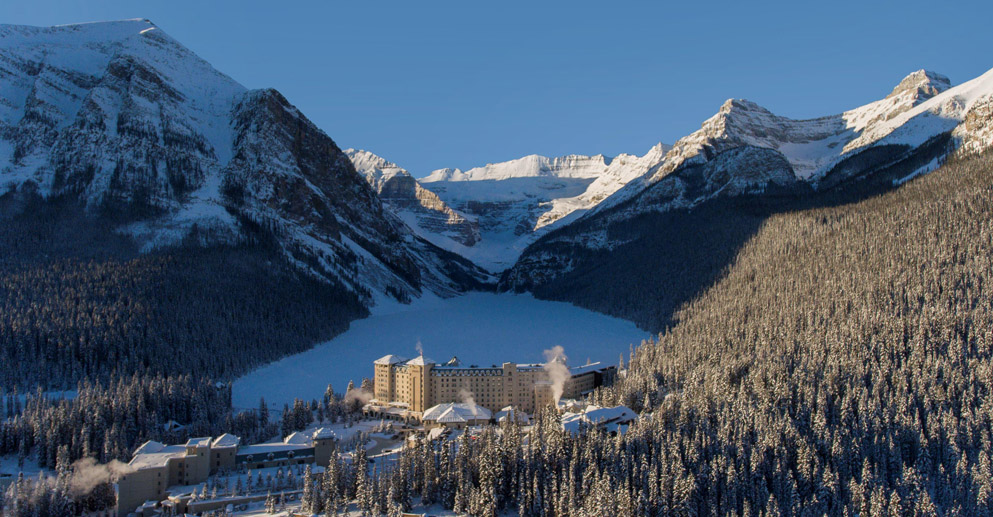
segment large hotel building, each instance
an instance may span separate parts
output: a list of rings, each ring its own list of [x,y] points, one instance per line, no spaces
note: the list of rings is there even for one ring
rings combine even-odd
[[[393,355],[388,355],[374,361],[374,405],[404,408],[415,417],[437,404],[452,402],[464,402],[470,395],[475,403],[495,413],[508,405],[530,413],[553,402],[553,391],[549,375],[542,364],[518,364],[508,362],[490,367],[464,366],[455,358],[444,364],[438,364],[422,356],[409,360]],[[562,398],[579,398],[599,386],[612,384],[616,368],[596,363],[569,369],[570,377],[565,383]]]

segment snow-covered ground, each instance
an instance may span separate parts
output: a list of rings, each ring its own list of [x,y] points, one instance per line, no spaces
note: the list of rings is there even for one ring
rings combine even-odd
[[[372,361],[388,353],[411,357],[418,355],[415,348],[420,341],[426,356],[442,363],[455,355],[465,364],[491,365],[509,361],[521,363],[543,361],[542,351],[555,345],[562,345],[571,365],[583,365],[587,359],[616,365],[620,353],[626,354],[630,344],[637,344],[649,335],[632,323],[582,309],[566,303],[542,301],[527,295],[473,293],[448,299],[419,299],[409,306],[381,307],[373,316],[353,323],[347,332],[308,351],[288,357],[254,371],[235,381],[233,388],[233,405],[237,408],[256,408],[262,396],[273,409],[296,398],[307,400],[320,398],[329,383],[341,394],[351,379],[358,385],[364,377],[373,377]]]
[[[23,466],[18,466],[17,454],[8,454],[10,455],[0,456],[0,474],[7,474],[15,477],[18,473],[23,472],[26,478],[36,476],[44,470],[39,467],[37,462],[32,456],[25,459]],[[0,496],[2,496],[2,491],[0,491]],[[1,482],[0,486],[4,486]]]

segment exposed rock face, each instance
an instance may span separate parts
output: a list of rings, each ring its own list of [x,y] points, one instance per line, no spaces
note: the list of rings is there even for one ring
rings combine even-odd
[[[951,88],[951,84],[949,78],[943,75],[922,69],[910,74],[903,79],[886,98],[893,98],[906,95],[917,99],[921,102],[937,95]]]
[[[977,102],[968,112],[962,124],[954,130],[952,134],[959,143],[962,151],[968,153],[976,153],[981,152],[993,145],[993,96],[989,96]]]
[[[442,295],[454,293],[487,278],[485,273],[470,263],[425,242],[389,211],[335,143],[275,90],[247,91],[144,19],[46,28],[0,25],[0,194],[11,189],[37,190],[40,194],[80,196],[92,210],[123,210],[132,222],[125,229],[152,247],[177,242],[194,227],[218,239],[235,240],[258,228],[271,233],[288,257],[308,272],[337,281],[360,295],[368,304],[384,293],[405,300],[429,290]]]
[[[503,274],[502,287],[510,289],[530,289],[576,267],[577,250],[609,250],[625,243],[611,237],[610,228],[622,228],[625,222],[646,214],[693,207],[711,199],[768,192],[799,192],[834,187],[857,178],[865,178],[878,170],[901,170],[910,176],[931,168],[955,147],[973,153],[993,146],[993,71],[953,89],[945,76],[921,70],[904,78],[886,98],[834,116],[798,121],[778,116],[750,101],[729,99],[699,130],[681,139],[640,178],[630,182],[563,230],[540,238],[522,254],[517,264]],[[585,269],[595,269],[595,264],[584,264]]]
[[[108,203],[140,204],[160,211],[175,208],[177,199],[204,186],[207,178],[230,156],[230,131],[227,120],[237,98],[245,93],[245,89],[204,62],[148,22],[137,20],[47,28],[0,26],[0,75],[5,85],[0,101],[0,180],[8,186],[29,182],[47,194],[78,193],[92,206]]]
[[[391,211],[414,228],[420,230],[419,234],[439,246],[448,247],[448,238],[464,246],[473,246],[480,238],[478,226],[475,220],[451,208],[432,192],[426,189],[404,169],[376,155],[362,150],[349,149],[345,151],[355,167],[379,195],[381,199]]]
[[[626,184],[639,179],[654,166],[670,147],[658,144],[641,157],[626,154],[611,158],[600,155],[590,156],[574,155],[552,158],[534,155],[463,171],[458,169],[439,169],[419,181],[423,187],[435,193],[447,204],[477,220],[481,238],[474,246],[456,251],[495,272],[510,266],[526,247],[551,229],[564,225],[609,197]]]

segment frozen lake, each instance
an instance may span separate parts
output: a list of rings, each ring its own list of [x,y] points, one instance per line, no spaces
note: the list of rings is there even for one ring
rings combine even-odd
[[[349,330],[334,339],[305,352],[291,356],[258,369],[235,381],[233,388],[233,405],[237,408],[257,408],[260,397],[264,396],[270,408],[276,410],[298,398],[306,400],[319,399],[330,382],[337,393],[343,393],[350,379],[358,386],[363,377],[373,377],[372,361],[387,354],[415,357],[417,343],[421,342],[426,357],[442,363],[456,355],[465,364],[492,365],[507,361],[520,363],[543,362],[542,351],[556,345],[562,345],[572,366],[585,364],[587,359],[616,365],[620,353],[627,354],[630,344],[637,344],[649,335],[630,322],[585,310],[567,303],[538,300],[529,295],[473,293],[456,298],[420,300],[409,306],[381,307],[369,318],[353,322]]]

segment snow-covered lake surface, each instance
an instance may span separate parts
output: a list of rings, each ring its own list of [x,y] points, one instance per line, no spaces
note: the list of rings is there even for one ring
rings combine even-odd
[[[456,355],[465,364],[492,365],[507,361],[521,363],[543,361],[542,351],[556,345],[562,345],[571,365],[583,365],[587,359],[616,365],[620,353],[627,354],[630,344],[637,344],[649,335],[630,322],[589,311],[566,303],[542,301],[527,295],[472,293],[456,298],[419,300],[408,306],[380,306],[373,316],[353,323],[347,332],[308,351],[288,357],[254,371],[236,381],[233,386],[233,405],[237,408],[256,408],[263,395],[271,409],[279,410],[284,403],[291,403],[295,397],[307,400],[320,398],[329,383],[341,394],[351,379],[358,385],[363,377],[373,377],[372,361],[387,354],[416,357],[416,343],[421,342],[426,356],[442,363]]]

